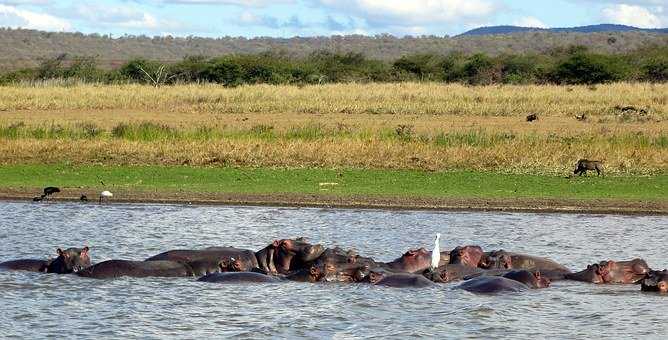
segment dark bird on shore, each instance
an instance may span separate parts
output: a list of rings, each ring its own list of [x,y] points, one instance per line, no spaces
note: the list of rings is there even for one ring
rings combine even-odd
[[[528,122],[532,122],[538,120],[538,116],[535,114],[531,114],[527,116],[526,119]]]
[[[39,202],[43,200],[43,199],[47,196],[43,194],[43,195],[33,197],[32,201],[35,202]]]
[[[87,202],[88,200],[87,196],[84,194],[83,193],[80,197],[80,201],[83,202]]]

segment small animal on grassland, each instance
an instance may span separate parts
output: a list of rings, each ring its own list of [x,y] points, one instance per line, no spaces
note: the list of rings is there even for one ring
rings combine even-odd
[[[586,174],[587,171],[596,171],[599,176],[603,173],[603,165],[601,161],[595,161],[584,159],[580,159],[577,163],[575,168],[574,173],[580,175]]]

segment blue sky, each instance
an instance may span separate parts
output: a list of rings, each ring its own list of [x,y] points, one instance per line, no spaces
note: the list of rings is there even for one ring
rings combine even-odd
[[[220,37],[225,36],[240,36],[251,37],[264,36],[281,37],[356,34],[372,35],[386,33],[399,36],[410,35],[456,35],[474,27],[494,25],[516,25],[536,27],[562,27],[606,23],[626,24],[641,27],[668,27],[668,0],[613,1],[575,0],[537,1],[523,0],[264,0],[107,0],[95,1],[49,0],[0,0],[0,27],[18,27],[54,31],[73,31],[116,35],[131,34]]]

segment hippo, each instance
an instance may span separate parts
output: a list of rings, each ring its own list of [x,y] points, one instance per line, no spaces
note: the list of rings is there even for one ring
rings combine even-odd
[[[484,269],[523,269],[531,271],[537,271],[541,272],[542,276],[547,277],[552,281],[557,280],[564,279],[566,275],[573,272],[564,266],[550,259],[546,258],[511,252],[507,252],[503,250],[499,250],[485,253]]]
[[[483,251],[481,247],[478,246],[468,245],[469,246],[457,247],[450,252],[450,264],[459,264],[471,267],[482,267],[486,266],[484,262],[486,258]]]
[[[400,257],[388,263],[381,263],[382,267],[390,271],[396,272],[415,273],[420,273],[430,267],[431,261],[431,252],[426,250],[425,248],[420,248],[418,249],[410,249]]]
[[[550,283],[549,279],[542,277],[537,273],[533,273],[524,270],[512,271],[502,276],[482,276],[474,278],[463,283],[455,288],[462,289],[473,293],[490,294],[508,292],[519,292],[531,289],[545,288],[549,287]]]
[[[266,247],[256,253],[264,254],[268,256],[260,260],[267,267],[261,269],[270,273],[275,266],[275,272],[279,274],[288,274],[292,272],[307,268],[312,262],[322,255],[325,249],[319,244],[314,245],[309,243],[303,238],[289,239],[276,240]],[[269,256],[273,258],[273,263],[274,267],[271,267],[266,263]]]
[[[82,248],[68,248],[64,250],[57,248],[57,255],[56,259],[46,260],[28,259],[14,260],[0,263],[0,270],[17,270],[63,274],[67,274],[75,272],[91,266],[91,261],[89,253],[89,247],[86,246]]]
[[[571,280],[601,284],[633,284],[638,283],[645,278],[650,271],[650,268],[644,260],[638,258],[628,261],[614,261],[610,260],[601,262],[597,264],[588,265],[586,269],[576,273],[566,274],[565,278]]]
[[[200,250],[172,250],[161,253],[144,260],[147,261],[172,261],[181,262],[190,265],[198,261],[204,261],[210,263],[214,263],[218,264],[219,261],[223,261],[222,271],[250,271],[254,268],[258,268],[258,263],[254,252],[250,250],[228,247],[210,247]]]
[[[361,257],[351,250],[345,251],[338,247],[326,249],[320,257],[314,261],[312,265],[317,267],[323,274],[322,280],[329,282],[358,282],[363,280],[368,274],[370,270],[379,266],[373,259],[369,258]]]
[[[399,288],[422,288],[434,286],[433,282],[421,275],[406,273],[392,273],[381,271],[373,271],[369,273],[369,281],[372,285]]]
[[[140,278],[147,277],[192,277],[196,274],[190,266],[182,262],[161,260],[149,261],[108,260],[94,265],[77,273],[79,276],[100,279],[106,279],[124,277],[136,277]],[[207,271],[199,269],[200,273]],[[210,272],[215,272],[215,269],[211,269]]]
[[[663,271],[650,271],[646,276],[641,282],[641,291],[648,292],[658,292],[664,294],[668,293],[668,270],[664,269]]]
[[[215,273],[209,274],[199,278],[197,281],[204,282],[226,284],[255,283],[274,283],[282,281],[275,277],[259,273],[253,272],[223,272],[221,273]]]

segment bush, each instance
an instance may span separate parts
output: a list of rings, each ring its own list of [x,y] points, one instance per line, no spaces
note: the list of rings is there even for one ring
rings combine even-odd
[[[214,82],[222,84],[226,86],[236,86],[242,83],[243,73],[241,66],[229,58],[219,58],[211,61],[203,72],[203,78],[210,82]]]
[[[576,52],[562,62],[557,65],[552,75],[553,82],[567,84],[590,84],[605,83],[624,79],[625,73],[624,65],[615,57],[580,52]]]
[[[648,60],[642,67],[643,74],[642,78],[647,81],[656,82],[664,82],[668,81],[668,57],[664,55],[663,57],[659,57]]]
[[[494,64],[491,58],[483,54],[474,54],[465,64],[463,70],[469,84],[478,85],[484,85],[494,83],[497,79],[494,71]]]

